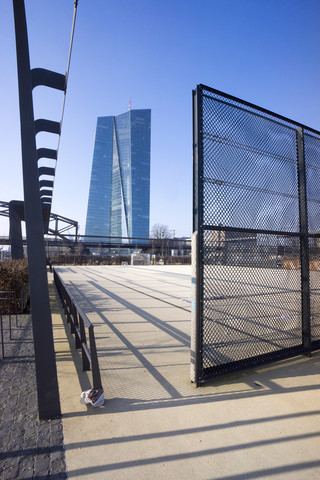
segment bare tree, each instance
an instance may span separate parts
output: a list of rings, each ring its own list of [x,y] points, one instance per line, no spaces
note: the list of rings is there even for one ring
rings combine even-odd
[[[154,225],[153,226],[151,230],[150,237],[156,239],[164,239],[171,238],[171,232],[168,227],[167,225],[159,224],[158,223]]]

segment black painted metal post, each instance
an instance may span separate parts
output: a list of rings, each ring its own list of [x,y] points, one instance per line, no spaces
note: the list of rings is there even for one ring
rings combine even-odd
[[[89,325],[89,341],[90,345],[91,361],[93,388],[96,390],[102,388],[102,384],[101,379],[98,359],[96,346],[94,333],[93,329],[93,325]]]
[[[198,266],[197,276],[198,288],[198,315],[199,345],[198,354],[199,358],[198,363],[198,376],[199,382],[202,375],[203,377],[203,298],[204,276],[204,259],[203,254],[204,232],[203,226],[204,206],[203,177],[204,162],[203,141],[203,109],[204,111],[203,102],[203,91],[200,85],[197,88],[198,103],[197,110],[197,124],[198,158],[198,218],[198,240],[197,244]]]
[[[5,358],[4,346],[4,342],[3,325],[3,321],[1,307],[0,310],[0,325],[1,335],[2,351],[2,358]]]
[[[193,316],[194,314],[194,329],[193,334],[194,336],[191,355],[191,362],[194,362],[194,376],[193,380],[198,387],[202,368],[202,357],[201,353],[202,343],[201,339],[202,325],[201,298],[202,294],[201,289],[202,261],[201,251],[202,233],[202,226],[201,222],[202,216],[202,193],[201,178],[200,174],[202,161],[201,152],[201,133],[200,129],[201,91],[199,85],[193,93],[193,234],[192,245],[193,271],[192,276],[194,295]]]
[[[24,4],[24,0],[13,0],[17,57],[20,116],[23,175],[28,258],[31,306],[35,354],[39,414],[39,419],[51,419],[60,415],[60,406],[53,338],[46,265],[42,212],[40,197],[35,135],[35,128],[33,108],[32,88],[27,31]]]
[[[23,242],[21,224],[25,217],[24,212],[24,203],[21,201],[9,201],[9,216],[10,232],[11,254],[12,259],[23,259],[24,257]]]
[[[308,354],[311,350],[311,339],[310,316],[310,295],[309,252],[308,229],[307,203],[306,180],[303,128],[299,128],[296,132],[297,144],[298,170],[299,194],[300,229],[300,251],[301,273],[302,306],[302,339],[304,348]]]

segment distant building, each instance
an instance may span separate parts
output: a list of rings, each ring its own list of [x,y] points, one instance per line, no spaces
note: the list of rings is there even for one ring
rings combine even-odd
[[[98,117],[97,122],[90,187],[86,223],[85,235],[149,238],[150,188],[150,151],[151,109],[141,109],[139,110],[130,110],[117,116]],[[99,241],[98,237],[92,240]]]

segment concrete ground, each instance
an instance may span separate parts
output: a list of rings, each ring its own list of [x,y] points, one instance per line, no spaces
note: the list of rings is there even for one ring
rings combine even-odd
[[[104,406],[96,409],[79,404],[81,391],[90,388],[91,374],[82,372],[79,352],[74,350],[74,341],[66,327],[54,287],[50,285],[51,296],[68,477],[88,479],[186,479],[193,478],[210,480],[285,479],[320,479],[320,352],[315,352],[311,358],[302,356],[213,381],[199,388],[190,383],[190,267],[164,267],[90,266],[84,267],[58,267],[58,271],[94,325],[105,398]]]
[[[12,315],[12,333],[10,339],[9,316],[2,317],[3,324],[4,358],[1,351],[0,360],[0,480],[23,480],[42,479],[63,480],[67,479],[63,438],[63,429],[61,419],[47,420],[38,421],[38,410],[35,362],[31,315],[19,315],[17,321]]]

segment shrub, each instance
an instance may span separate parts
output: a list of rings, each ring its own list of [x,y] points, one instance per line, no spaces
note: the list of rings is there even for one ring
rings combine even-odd
[[[21,293],[23,289],[25,290],[28,286],[28,264],[26,259],[21,260],[7,260],[0,262],[0,291],[15,291],[18,302],[18,307],[21,303]],[[8,301],[0,301],[0,306],[3,314],[7,313]],[[11,312],[14,312],[14,297],[12,297],[11,308]],[[4,294],[0,294],[1,298],[5,296]]]

